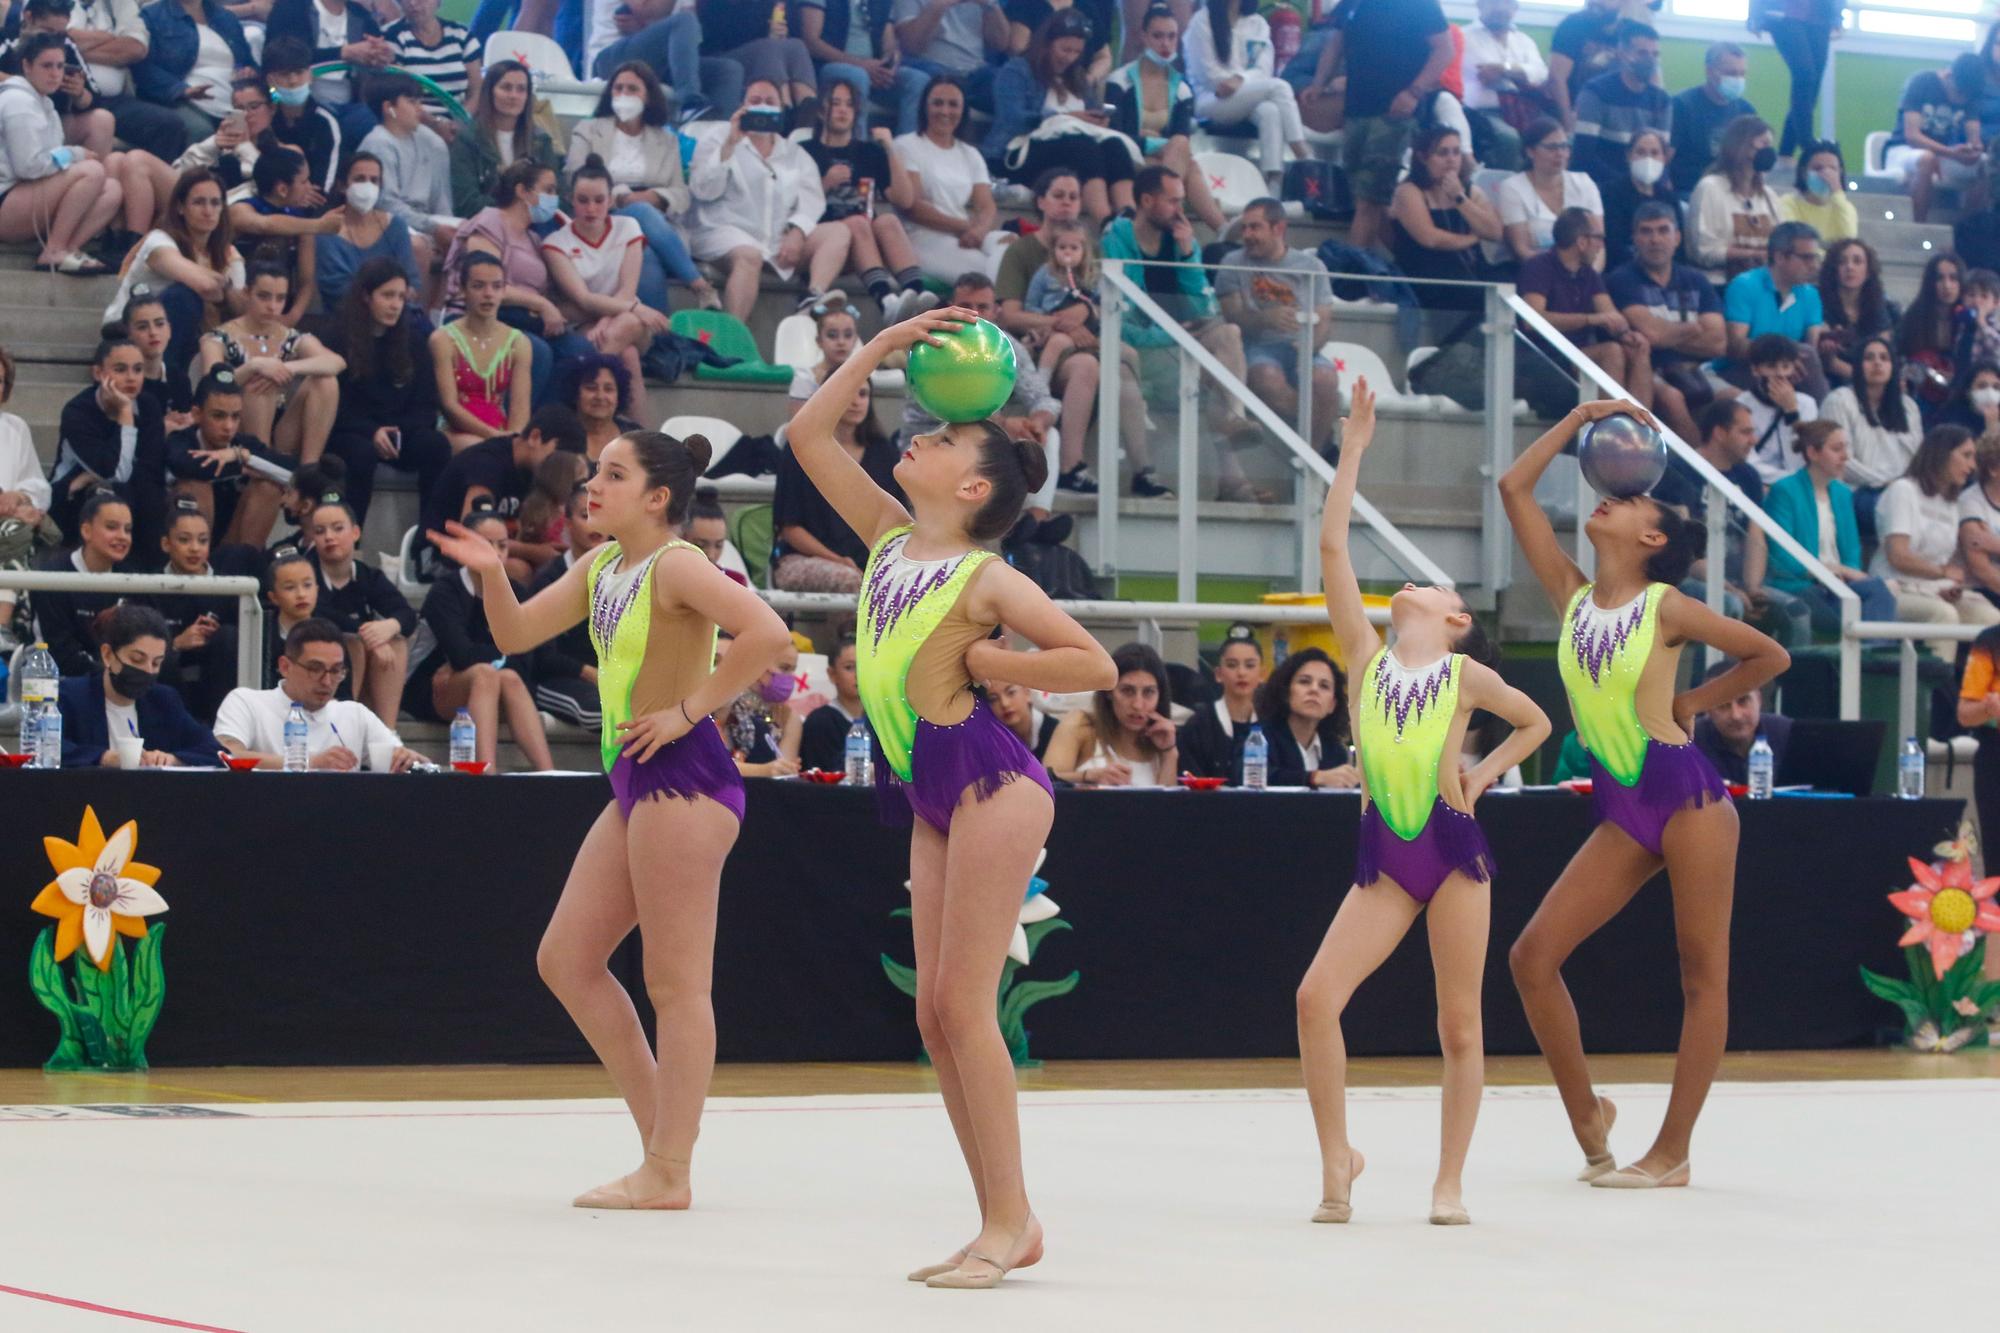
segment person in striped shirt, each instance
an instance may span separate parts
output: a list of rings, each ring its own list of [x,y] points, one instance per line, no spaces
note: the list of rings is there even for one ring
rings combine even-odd
[[[400,0],[404,19],[390,25],[383,35],[398,51],[394,63],[407,72],[425,77],[469,110],[480,91],[483,53],[481,40],[461,24],[438,18],[439,0]],[[449,117],[448,108],[435,97],[424,97],[425,110],[434,117]]]

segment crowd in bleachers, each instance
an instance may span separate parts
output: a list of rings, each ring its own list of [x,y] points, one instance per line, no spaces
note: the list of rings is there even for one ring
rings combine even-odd
[[[1170,333],[1128,307],[1119,348],[1100,343],[1101,270],[1114,264],[1282,418],[1310,402],[1315,446],[1332,453],[1343,384],[1324,348],[1340,319],[1324,261],[1289,240],[1322,134],[1334,131],[1353,212],[1344,249],[1414,279],[1509,279],[1554,328],[1742,486],[1884,616],[1989,624],[2000,614],[2000,276],[1938,252],[1906,310],[1884,296],[1880,257],[1860,236],[1840,146],[1811,132],[1814,3],[1771,0],[1757,17],[1795,73],[1792,106],[1768,118],[1746,100],[1743,46],[1715,43],[1694,87],[1666,89],[1644,5],[1594,0],[1559,24],[1546,54],[1514,24],[1516,0],[1480,0],[1477,21],[1453,29],[1433,0],[1345,0],[1300,35],[1238,0],[1112,6],[1108,0],[656,1],[521,6],[521,31],[549,30],[602,86],[591,114],[565,126],[520,60],[483,58],[509,7],[489,0],[469,27],[438,18],[436,0],[17,0],[0,52],[0,236],[54,275],[118,276],[86,383],[64,407],[54,463],[44,467],[21,420],[0,413],[0,564],[54,569],[256,573],[271,607],[264,680],[235,681],[234,605],[164,598],[161,673],[198,725],[215,719],[233,688],[286,691],[307,678],[385,724],[472,709],[489,750],[504,718],[532,763],[549,762],[539,712],[590,724],[586,644],[508,660],[487,639],[474,585],[415,545],[406,577],[430,585],[420,611],[357,552],[383,466],[412,476],[426,525],[461,519],[505,546],[510,571],[526,586],[588,550],[575,490],[609,440],[638,424],[645,383],[672,382],[682,362],[674,306],[746,323],[775,274],[815,323],[817,363],[793,377],[794,407],[853,351],[862,319],[900,320],[945,299],[983,311],[1013,336],[1022,373],[1002,424],[1051,450],[1051,479],[1008,540],[1059,545],[1073,528],[1055,491],[1171,496],[1147,449]],[[1991,40],[1909,80],[1884,165],[1903,176],[1921,218],[1945,190],[1966,213],[1987,205],[1983,119],[2000,119],[2000,57]],[[783,590],[853,591],[865,553],[780,449],[771,546],[752,562]],[[1732,522],[1723,579],[1728,603],[1791,643],[1832,627],[1833,601],[1754,527]],[[1114,699],[1049,728],[1070,771],[1170,774],[1216,746],[1212,735],[1178,738]],[[109,594],[0,600],[0,647],[44,636],[68,673],[107,671]],[[1337,674],[1299,660],[1263,717],[1293,737],[1305,773],[1336,758]],[[1274,501],[1242,464],[1265,432],[1229,394],[1202,394],[1215,500]],[[898,437],[929,424],[911,398],[895,422],[863,394],[840,424],[842,444],[886,483]],[[1246,145],[1266,197],[1223,196],[1193,149],[1202,136]],[[1103,375],[1116,374],[1125,476],[1098,478],[1089,462]],[[1418,283],[1418,302],[1468,328],[1477,290]],[[1227,690],[1214,715],[1225,736],[1252,704]],[[1671,473],[1662,491],[1698,511],[1702,489]],[[325,623],[344,649],[339,670],[317,661]]]

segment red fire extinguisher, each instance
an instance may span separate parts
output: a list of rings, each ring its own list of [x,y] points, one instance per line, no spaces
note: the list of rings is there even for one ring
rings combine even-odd
[[[1302,22],[1299,12],[1288,5],[1281,5],[1274,10],[1269,19],[1276,68],[1282,70],[1298,53],[1302,40]]]

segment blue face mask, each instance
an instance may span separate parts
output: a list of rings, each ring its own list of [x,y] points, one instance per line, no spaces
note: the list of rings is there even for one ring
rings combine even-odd
[[[1809,174],[1806,179],[1808,191],[1814,196],[1820,198],[1825,198],[1833,194],[1833,186],[1823,177],[1817,174]]]
[[[1149,46],[1142,48],[1142,55],[1148,60],[1161,67],[1168,67],[1172,65],[1173,59],[1172,55],[1162,56]]]
[[[311,95],[310,84],[302,84],[296,87],[285,87],[273,86],[268,90],[273,103],[281,106],[294,107],[303,106]]]
[[[1723,76],[1718,81],[1717,90],[1722,97],[1727,100],[1737,100],[1742,98],[1746,87],[1746,78],[1742,76]]]
[[[553,220],[556,215],[559,201],[557,196],[552,194],[538,194],[536,201],[531,207],[530,212],[531,221],[537,225],[545,224]]]

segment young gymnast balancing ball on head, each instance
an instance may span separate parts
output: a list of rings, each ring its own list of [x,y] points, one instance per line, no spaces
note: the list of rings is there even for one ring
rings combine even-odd
[[[710,454],[706,439],[635,430],[609,443],[587,488],[589,521],[607,540],[549,587],[521,605],[494,548],[455,523],[430,537],[442,553],[480,577],[493,641],[507,653],[524,652],[587,619],[597,656],[602,716],[601,753],[615,796],[586,835],[538,952],[538,968],[608,1069],[637,1125],[646,1153],[638,1170],[575,1199],[578,1207],[676,1209],[691,1202],[690,1162],[714,1062],[715,1034],[710,994],[719,876],[744,812],[744,786],[709,715],[742,693],[791,641],[780,619],[756,594],[712,566],[699,549],[670,535],[686,518]],[[605,964],[636,923],[642,934],[646,988],[657,1016],[658,1056],[649,1050],[632,1002]],[[735,636],[730,654],[712,670],[717,625]]]
[[[1041,448],[1010,439],[989,421],[946,425],[912,440],[893,472],[909,500],[908,510],[875,484],[834,438],[841,412],[885,358],[974,322],[973,312],[951,307],[890,327],[850,355],[792,420],[790,447],[812,482],[871,550],[860,593],[856,648],[859,693],[878,742],[875,773],[886,822],[910,823],[912,915],[917,974],[916,1017],[979,1202],[978,1235],[948,1260],[909,1275],[937,1287],[986,1288],[1042,1257],[1042,1229],[1030,1210],[1022,1172],[1013,1065],[998,1026],[995,997],[1020,902],[1053,819],[1048,775],[1014,733],[995,718],[973,683],[979,679],[1065,693],[1110,688],[1117,674],[1106,651],[1026,577],[982,547],[1010,530],[1027,498],[1047,477]],[[987,636],[1000,624],[1040,647],[1039,653],[1015,652]]]
[[[1676,590],[1704,545],[1704,529],[1677,510],[1645,496],[1603,500],[1584,521],[1598,571],[1594,582],[1565,554],[1533,494],[1540,475],[1587,423],[1625,411],[1658,428],[1649,414],[1626,401],[1598,400],[1582,404],[1530,446],[1500,480],[1500,490],[1520,547],[1560,615],[1559,668],[1590,764],[1593,806],[1599,823],[1548,893],[1509,954],[1517,989],[1587,1162],[1578,1178],[1603,1188],[1650,1188],[1688,1184],[1691,1133],[1725,1050],[1729,935],[1739,825],[1724,784],[1708,760],[1689,743],[1695,716],[1760,687],[1788,667],[1788,653],[1768,637]],[[1607,1140],[1617,1109],[1592,1089],[1575,1008],[1559,972],[1570,953],[1625,906],[1663,866],[1669,874],[1685,1011],[1671,1092],[1662,1128],[1647,1154],[1618,1170]],[[1703,685],[1675,694],[1679,652],[1689,641],[1704,644],[1737,661],[1736,667]]]
[[[1551,724],[1535,703],[1496,674],[1497,652],[1458,594],[1449,587],[1406,585],[1390,600],[1394,643],[1385,646],[1367,616],[1349,553],[1349,528],[1359,469],[1374,430],[1374,397],[1364,378],[1356,382],[1336,473],[1324,510],[1320,548],[1328,614],[1349,669],[1365,663],[1350,707],[1363,779],[1363,804],[1355,885],[1345,897],[1298,992],[1299,1042],[1322,1155],[1322,1201],[1312,1220],[1342,1224],[1351,1218],[1350,1189],[1364,1161],[1348,1144],[1345,1101],[1346,1054],[1339,1018],[1353,992],[1385,960],[1425,908],[1437,987],[1439,1035],[1444,1062],[1442,1149],[1429,1220],[1437,1225],[1467,1224],[1461,1179],[1481,1096],[1483,1059],[1480,995],[1488,936],[1492,858],[1471,810],[1488,787],[1547,738]],[[1487,709],[1514,726],[1508,739],[1467,773],[1457,761],[1472,712]]]

